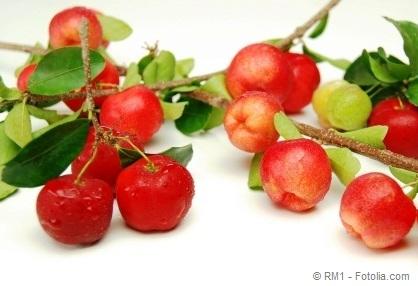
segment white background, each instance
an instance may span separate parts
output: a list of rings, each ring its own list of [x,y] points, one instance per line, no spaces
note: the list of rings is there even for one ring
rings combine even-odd
[[[281,285],[416,285],[418,252],[418,227],[416,226],[402,245],[394,249],[383,251],[370,250],[359,241],[348,236],[341,225],[338,213],[343,186],[335,179],[327,196],[313,211],[300,214],[276,208],[264,193],[249,191],[246,186],[250,155],[241,152],[230,145],[222,128],[194,137],[183,136],[173,128],[172,124],[166,124],[149,147],[148,151],[160,151],[170,146],[193,143],[195,154],[189,168],[195,179],[196,193],[190,213],[176,230],[165,233],[145,234],[131,230],[124,225],[116,205],[110,230],[103,240],[91,247],[67,247],[54,242],[42,231],[36,217],[35,205],[38,189],[23,189],[11,198],[0,203],[0,285]],[[193,56],[196,60],[195,75],[224,68],[238,49],[249,43],[269,38],[285,36],[325,4],[326,0],[270,1],[265,0],[249,1],[230,0],[202,1],[119,1],[10,1],[0,0],[0,40],[31,44],[39,40],[46,44],[48,23],[52,16],[61,9],[81,3],[111,15],[125,19],[134,28],[134,34],[124,42],[110,44],[110,53],[122,64],[137,60],[146,52],[140,48],[145,41],[151,43],[159,39],[161,48],[172,50],[178,58]],[[374,49],[381,45],[388,51],[404,59],[401,39],[394,27],[383,19],[383,15],[418,22],[418,1],[345,0],[333,11],[327,31],[322,37],[309,43],[311,47],[329,56],[353,59],[363,48]],[[335,282],[313,281],[312,274],[316,271],[344,271],[347,276],[355,272],[410,273],[410,282],[371,282],[353,281]],[[0,74],[9,85],[15,84],[14,68],[22,63],[26,56],[18,53],[0,51]],[[361,173],[372,171],[388,172],[386,167],[369,159],[361,158],[362,166]],[[341,77],[341,72],[325,64],[320,64],[322,82]],[[298,118],[313,125],[317,123],[310,107]]]

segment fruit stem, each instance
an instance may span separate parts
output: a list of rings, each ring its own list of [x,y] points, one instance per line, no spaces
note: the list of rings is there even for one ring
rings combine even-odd
[[[155,172],[157,169],[155,165],[144,152],[137,147],[128,137],[120,137],[120,139],[124,141],[130,145],[139,155],[147,161],[147,169],[151,172]],[[119,151],[121,148],[121,147],[117,145],[116,147]]]
[[[98,151],[98,147],[99,141],[98,137],[96,135],[92,148],[92,154],[88,161],[86,162],[77,176],[74,182],[77,186],[79,184],[82,178],[82,177],[87,170],[88,168],[93,162],[96,156]]]

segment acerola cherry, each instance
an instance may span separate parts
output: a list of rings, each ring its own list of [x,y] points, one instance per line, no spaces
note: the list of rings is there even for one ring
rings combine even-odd
[[[113,86],[119,86],[119,74],[117,68],[113,64],[106,60],[104,70],[92,81],[93,88],[98,89],[105,89],[110,88]],[[76,99],[64,100],[64,103],[73,111],[78,111],[82,106],[86,98],[74,98]],[[107,97],[108,96],[103,96],[99,97],[95,97],[94,100],[96,106],[99,107],[101,106]]]
[[[261,91],[266,92],[276,97],[281,103],[284,102],[292,88],[293,80],[293,74],[283,52],[277,48],[269,44],[261,43],[250,45],[239,51],[232,61],[226,73],[226,84],[229,91],[233,98],[236,98],[248,91]]]
[[[397,98],[389,98],[378,103],[374,108],[368,122],[368,126],[379,125],[384,125],[388,126],[388,131],[384,141],[385,146],[391,151],[411,157],[418,158],[418,108],[409,103],[410,102],[403,101]]]
[[[117,151],[114,147],[101,142],[99,142],[97,152],[95,158],[83,174],[83,178],[95,178],[100,179],[106,182],[111,186],[114,186],[118,175],[122,169],[120,159]],[[87,162],[93,155],[93,145],[95,137],[95,131],[92,126],[89,131],[87,139],[84,148],[80,154],[73,162],[71,166],[72,172],[74,175],[78,175]]]
[[[224,121],[224,127],[232,144],[243,151],[255,153],[264,151],[268,147],[277,141],[279,135],[274,126],[274,114],[282,110],[281,104],[276,98],[264,92],[253,91],[246,93],[232,102],[229,106],[225,114]]]
[[[66,175],[55,179],[48,181],[38,195],[36,208],[39,221],[41,225],[48,235],[60,242],[66,244],[89,244],[98,241],[103,237],[109,226],[111,220],[113,207],[113,193],[110,186],[104,181],[97,179],[83,179],[76,185],[74,175]]]
[[[93,10],[82,7],[73,7],[62,11],[55,15],[52,19],[49,26],[49,39],[51,47],[55,49],[68,46],[80,45],[81,42],[79,32],[82,18],[86,18],[89,23],[89,47],[92,49],[97,49],[102,42],[102,28],[96,16],[96,14]]]
[[[286,113],[296,113],[306,106],[311,102],[314,90],[318,87],[320,80],[320,74],[318,69],[315,63],[311,58],[307,56],[302,54],[290,53],[284,53],[285,57],[289,64],[293,73],[294,79],[294,83],[290,93],[287,98],[283,103],[283,107]]]
[[[279,141],[267,149],[263,156],[261,163],[261,176],[263,188],[274,203],[293,211],[304,211],[313,207],[324,198],[330,187],[331,179],[331,166],[328,158],[322,147],[318,144],[311,140],[305,139],[297,139],[293,140]]]
[[[169,230],[177,226],[187,213],[191,205],[194,192],[194,185],[192,177],[186,168],[170,158],[166,156],[159,155],[149,156],[152,166],[148,161],[144,159],[139,160],[122,171],[117,179],[116,188],[116,197],[120,211],[126,223],[131,227],[140,231],[162,231]]]
[[[17,87],[19,90],[19,91],[23,92],[27,91],[29,80],[31,76],[35,70],[37,66],[36,64],[31,64],[27,66],[20,72],[20,73],[17,80]]]
[[[411,199],[406,196],[399,185],[392,178],[380,173],[368,173],[353,180],[347,187],[341,200],[340,217],[345,228],[350,235],[361,238],[366,245],[371,248],[384,248],[396,245],[405,237],[415,223],[416,217],[416,209]]]
[[[122,136],[129,136],[135,145],[140,146],[148,142],[154,134],[158,131],[162,124],[163,120],[163,112],[159,100],[153,91],[142,85],[137,85],[109,97],[105,101],[102,106],[100,114],[100,120],[101,124],[112,129]]]

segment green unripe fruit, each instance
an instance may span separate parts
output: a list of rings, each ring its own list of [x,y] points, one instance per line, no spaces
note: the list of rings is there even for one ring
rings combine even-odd
[[[372,103],[366,92],[365,92],[358,86],[354,84],[348,84],[336,89],[328,99],[327,106],[327,118],[333,127],[347,131],[359,129],[365,126],[372,110]]]

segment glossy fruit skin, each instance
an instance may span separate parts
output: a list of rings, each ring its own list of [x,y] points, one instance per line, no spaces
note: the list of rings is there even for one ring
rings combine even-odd
[[[299,112],[306,106],[311,102],[314,90],[318,87],[320,80],[320,73],[317,67],[315,62],[309,57],[305,55],[301,54],[291,53],[284,53],[285,57],[289,64],[294,76],[294,81],[292,89],[287,98],[284,102],[283,107],[286,113],[295,113]]]
[[[19,91],[23,92],[27,91],[28,87],[29,80],[31,76],[35,70],[37,66],[36,64],[31,64],[27,66],[26,66],[20,73],[17,80],[17,87]]]
[[[122,136],[130,136],[131,140],[135,144],[140,146],[148,142],[161,126],[163,121],[163,112],[159,100],[153,91],[142,85],[137,85],[111,96],[106,99],[102,106],[100,114],[100,120],[101,124],[112,129]]]
[[[398,98],[389,98],[380,102],[374,107],[368,122],[368,126],[379,125],[383,125],[388,126],[388,131],[384,141],[386,148],[394,152],[410,157],[418,158],[418,108],[408,102],[404,101],[401,102]]]
[[[283,52],[277,48],[269,44],[261,43],[257,43],[245,47],[236,54],[226,72],[226,85],[229,92],[233,98],[237,98],[249,91],[259,91],[266,92],[276,97],[281,103],[285,101],[293,85],[293,74]]]
[[[38,195],[36,206],[37,214],[41,225],[47,234],[59,242],[66,244],[91,244],[101,239],[106,232],[110,224],[113,208],[113,193],[110,187],[106,182],[96,179],[84,179],[78,185],[74,184],[75,176],[71,175],[65,175],[48,181]]]
[[[331,178],[331,165],[325,152],[320,145],[311,140],[305,139],[295,139],[293,140],[279,141],[267,149],[262,158],[260,170],[263,188],[273,202],[280,206],[290,210],[299,212],[307,210],[312,208],[322,200],[330,188]]]
[[[415,223],[416,217],[416,209],[411,199],[406,196],[399,185],[391,178],[381,173],[369,173],[358,177],[351,182],[347,187],[342,197],[340,211],[340,217],[348,233],[353,236],[361,238],[366,245],[371,248],[385,248],[393,246],[399,243],[407,234]]]
[[[148,164],[144,158],[139,160],[122,171],[118,178],[116,186],[116,197],[120,211],[126,223],[131,227],[137,230],[146,232],[151,231],[164,231],[172,229],[177,226],[187,213],[190,208],[194,194],[194,185],[192,177],[186,168],[170,158],[166,156],[158,155],[148,157],[150,158],[157,170],[151,171]]]
[[[51,47],[55,49],[67,46],[75,46],[80,45],[80,40],[79,31],[82,18],[87,18],[89,25],[89,47],[92,49],[97,49],[103,41],[102,28],[98,20],[94,11],[83,7],[74,7],[72,8],[66,9],[60,12],[53,17],[49,25],[49,39]]]
[[[251,91],[253,92],[248,92],[236,99],[229,105],[224,118],[224,126],[230,140],[233,145],[242,150],[247,152],[254,153],[261,152],[277,141],[279,135],[274,126],[274,117],[275,113],[282,111],[282,106],[276,98],[264,92]]]
[[[109,85],[119,86],[119,73],[117,69],[113,64],[106,60],[104,70],[92,81],[92,87],[96,89],[105,89],[110,88],[104,84],[111,84]],[[86,98],[73,98],[75,99],[64,100],[64,102],[71,110],[75,112],[79,110],[82,106]],[[107,96],[103,96],[99,97],[95,97],[94,100],[96,106],[100,108],[104,101],[106,100]]]
[[[113,147],[102,142],[100,142],[98,146],[97,152],[95,158],[83,175],[84,178],[93,178],[100,179],[106,182],[111,186],[114,186],[117,178],[122,169],[120,158],[116,149]],[[84,166],[91,157],[93,153],[93,146],[95,135],[95,131],[92,126],[89,131],[85,146],[84,147],[79,156],[75,159],[71,165],[72,173],[77,176]]]

